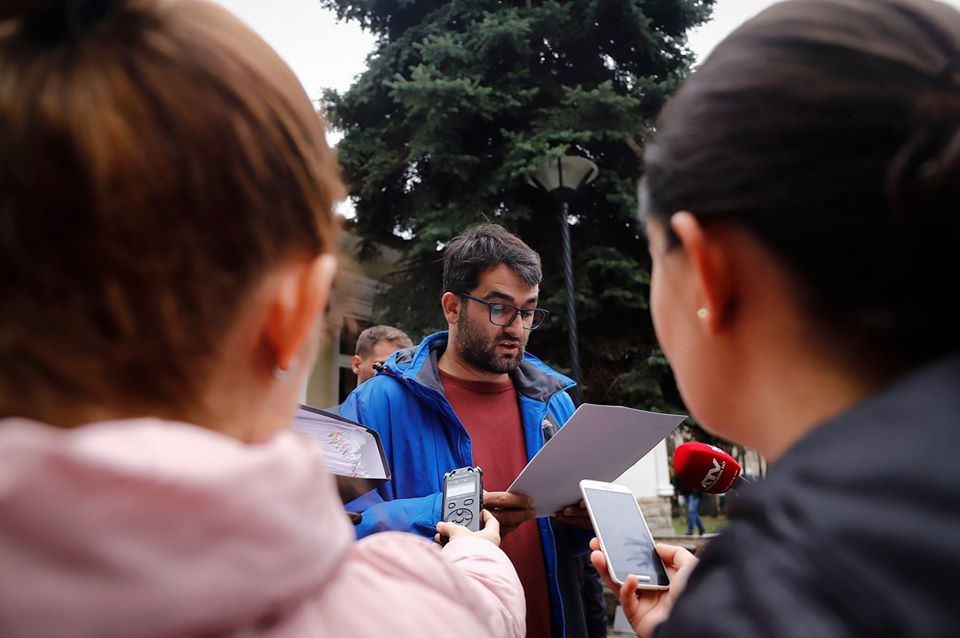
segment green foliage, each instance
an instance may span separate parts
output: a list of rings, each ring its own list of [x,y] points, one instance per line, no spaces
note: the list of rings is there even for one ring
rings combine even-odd
[[[701,501],[701,511],[706,511],[711,513],[701,515],[701,520],[704,525],[707,534],[714,534],[722,532],[729,524],[729,521],[724,514],[719,514],[718,497],[714,495],[705,495]],[[686,534],[688,521],[685,506],[677,509],[678,515],[671,520],[674,534],[679,536]]]
[[[394,323],[416,336],[445,327],[439,308],[440,252],[445,242],[472,224],[488,221],[504,224],[542,254],[545,272],[541,304],[554,312],[532,339],[530,349],[560,370],[569,370],[560,244],[560,216],[557,203],[522,180],[543,161],[567,153],[586,155],[600,166],[600,177],[570,202],[583,383],[586,400],[665,409],[682,409],[668,366],[655,342],[648,310],[649,263],[644,239],[636,222],[636,189],[643,140],[661,106],[690,68],[685,32],[707,19],[713,0],[592,0],[504,2],[500,0],[320,0],[342,18],[358,20],[379,37],[367,70],[346,94],[326,93],[324,105],[333,124],[346,134],[338,149],[358,211],[353,228],[363,239],[361,256],[369,255],[377,243],[393,246],[405,255],[400,270],[389,278],[392,287],[376,301],[377,319]]]

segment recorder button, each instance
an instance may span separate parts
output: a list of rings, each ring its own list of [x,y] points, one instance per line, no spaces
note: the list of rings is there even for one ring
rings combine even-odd
[[[461,508],[456,510],[448,515],[446,521],[461,525],[467,525],[473,520],[473,515],[470,510]]]

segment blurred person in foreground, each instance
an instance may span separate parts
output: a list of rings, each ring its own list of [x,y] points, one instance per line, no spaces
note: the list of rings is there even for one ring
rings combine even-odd
[[[450,632],[480,638],[523,635],[524,600],[517,574],[500,548],[496,519],[474,535],[457,526],[438,526],[453,539],[444,549],[408,534],[387,534],[356,543],[318,447],[286,429],[318,349],[322,316],[335,270],[333,204],[343,193],[336,161],[325,140],[324,127],[292,72],[260,38],[216,4],[195,1],[133,0],[126,2],[24,2],[0,7],[0,406],[0,635],[93,637],[166,636],[440,636]]]
[[[709,432],[760,451],[773,465],[765,482],[746,489],[731,510],[731,526],[708,546],[700,563],[679,547],[657,546],[674,579],[669,592],[638,591],[635,576],[616,591],[637,634],[660,637],[953,636],[960,630],[960,610],[955,595],[960,565],[957,457],[960,453],[960,332],[957,328],[956,249],[960,238],[960,14],[943,4],[922,0],[795,0],[772,6],[724,39],[666,106],[647,146],[640,202],[652,259],[651,308],[657,333],[690,411]],[[606,574],[602,553],[593,552],[595,567]]]

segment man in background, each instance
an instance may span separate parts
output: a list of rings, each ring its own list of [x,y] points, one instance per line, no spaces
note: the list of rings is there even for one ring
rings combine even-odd
[[[376,369],[392,354],[399,349],[412,347],[413,343],[407,334],[397,328],[386,325],[377,325],[366,328],[358,335],[355,354],[352,359],[352,368],[358,379],[358,385],[363,383],[375,375]]]

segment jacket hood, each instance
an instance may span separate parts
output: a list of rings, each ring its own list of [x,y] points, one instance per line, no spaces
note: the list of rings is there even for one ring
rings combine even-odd
[[[23,419],[0,420],[0,595],[0,635],[99,637],[214,633],[261,620],[308,592],[317,592],[348,550],[354,536],[318,447],[293,432],[283,432],[264,444],[249,445],[196,426],[153,419],[105,422],[66,431]]]
[[[437,361],[447,345],[448,332],[444,331],[429,335],[417,346],[400,350],[393,354],[384,364],[384,370],[400,378],[412,379],[443,394],[442,386],[437,371]],[[518,368],[509,375],[516,386],[519,393],[532,399],[545,403],[557,392],[571,388],[575,385],[574,381],[549,367],[535,356],[525,352]]]

